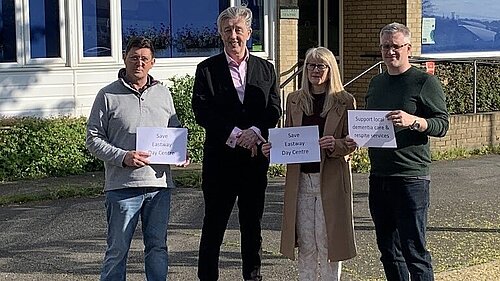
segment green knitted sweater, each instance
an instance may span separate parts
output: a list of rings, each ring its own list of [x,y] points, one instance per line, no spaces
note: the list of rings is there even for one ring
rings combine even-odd
[[[391,75],[385,72],[376,76],[371,80],[366,98],[366,110],[402,110],[410,114],[426,119],[429,127],[423,132],[413,131],[407,128],[395,128],[397,148],[369,148],[369,155],[371,163],[371,174],[381,176],[428,176],[431,159],[428,136],[443,137],[447,132],[449,125],[444,93],[439,80],[434,76],[428,74],[414,67],[412,67],[400,75]]]

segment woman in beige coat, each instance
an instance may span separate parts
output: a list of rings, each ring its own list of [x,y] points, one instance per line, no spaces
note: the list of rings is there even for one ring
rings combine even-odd
[[[355,142],[348,137],[347,110],[355,109],[355,99],[343,89],[337,64],[333,53],[324,47],[311,48],[307,53],[302,76],[302,88],[288,95],[286,111],[286,127],[318,125],[320,134],[319,143],[321,150],[321,162],[296,164],[287,165],[280,253],[291,259],[295,259],[294,249],[298,245],[298,258],[299,280],[303,281],[316,280],[340,280],[341,261],[353,258],[356,254],[353,220],[351,174],[349,156],[356,148]],[[271,144],[263,144],[264,155],[269,155]]]

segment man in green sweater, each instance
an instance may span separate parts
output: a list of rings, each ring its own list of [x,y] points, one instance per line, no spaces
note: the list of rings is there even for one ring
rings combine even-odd
[[[398,23],[392,23],[382,28],[380,35],[380,49],[387,71],[374,77],[370,83],[366,99],[366,109],[390,111],[386,117],[394,124],[397,148],[369,148],[369,156],[371,162],[369,200],[370,211],[375,227],[378,247],[381,253],[381,259],[387,280],[410,280],[414,281],[419,280],[434,280],[430,254],[426,248],[426,228],[429,203],[429,187],[430,183],[429,168],[431,161],[429,142],[429,136],[440,137],[445,135],[449,126],[444,94],[439,79],[411,66],[409,59],[411,54],[410,31],[406,26]]]

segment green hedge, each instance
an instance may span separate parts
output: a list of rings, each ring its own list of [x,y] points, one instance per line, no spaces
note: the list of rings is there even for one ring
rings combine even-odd
[[[435,73],[442,83],[446,98],[448,109],[451,114],[461,114],[474,112],[473,107],[473,80],[474,76],[473,69],[473,63],[464,63],[438,62],[436,64]],[[495,62],[485,64],[479,63],[477,67],[477,112],[481,112],[500,111],[500,65]]]
[[[85,134],[86,118],[73,118],[67,117],[46,119],[29,117],[22,118],[0,119],[0,145],[0,181],[19,179],[28,179],[52,176],[63,176],[73,174],[78,174],[88,171],[102,170],[102,162],[92,157],[85,147]]]
[[[196,124],[194,114],[191,106],[192,88],[193,90],[194,76],[186,75],[181,77],[177,76],[167,79],[173,83],[169,88],[172,94],[177,115],[182,125],[188,129],[188,149],[190,156],[192,162],[201,163],[203,155],[203,145],[205,133],[203,128]]]

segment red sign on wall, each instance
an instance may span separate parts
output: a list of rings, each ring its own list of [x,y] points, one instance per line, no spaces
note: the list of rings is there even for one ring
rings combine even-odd
[[[432,61],[430,61],[425,63],[426,68],[426,72],[432,75],[434,75],[435,71],[435,63]]]

